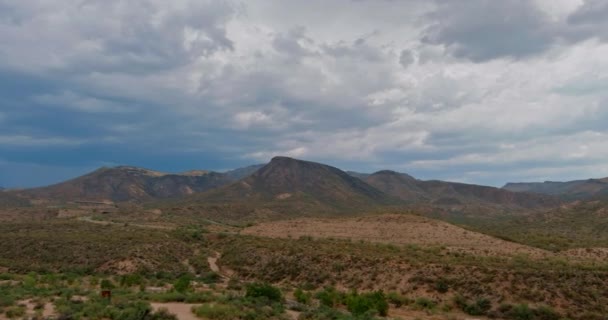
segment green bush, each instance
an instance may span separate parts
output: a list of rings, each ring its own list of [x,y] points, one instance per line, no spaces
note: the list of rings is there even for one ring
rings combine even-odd
[[[103,290],[110,290],[115,288],[113,287],[115,287],[111,281],[107,279],[103,279],[100,283],[100,288]]]
[[[342,296],[335,288],[331,287],[326,287],[325,289],[317,293],[315,296],[319,301],[321,305],[326,306],[332,308],[340,304],[342,299]]]
[[[485,315],[492,307],[491,301],[486,298],[481,298],[477,299],[474,303],[469,303],[467,299],[460,295],[454,296],[454,303],[464,312],[470,315]]]
[[[551,308],[547,306],[541,306],[535,310],[534,313],[536,317],[535,318],[535,319],[542,320],[557,320],[561,319],[561,318],[560,314],[555,311]]]
[[[174,290],[180,293],[184,293],[190,289],[191,280],[190,276],[186,275],[182,275],[174,284]]]
[[[240,310],[230,305],[215,303],[207,303],[209,304],[204,304],[198,307],[193,307],[193,312],[199,317],[213,320],[218,319],[236,319],[240,318],[241,314]]]
[[[442,278],[440,278],[436,281],[435,286],[436,291],[441,292],[439,293],[444,293],[448,292],[449,288],[449,285],[446,279]]]
[[[389,305],[385,296],[383,292],[377,291],[378,292],[359,294],[356,292],[351,293],[346,296],[346,305],[348,310],[354,315],[362,315],[368,313],[376,313],[383,317],[388,315]]]
[[[150,315],[147,320],[178,320],[178,318],[173,314],[169,313],[167,309],[161,308],[156,312]]]
[[[508,312],[508,316],[512,319],[519,320],[530,320],[534,319],[534,314],[533,310],[531,310],[527,304],[520,304],[515,306]]]
[[[26,311],[27,310],[23,307],[10,307],[12,308],[8,308],[5,312],[6,316],[10,319],[19,318],[24,316]]]
[[[387,297],[388,301],[396,307],[398,308],[402,306],[411,304],[413,302],[412,299],[408,298],[408,297],[395,292],[390,292],[392,293],[388,293]]]
[[[144,281],[144,280],[140,274],[128,274],[130,275],[125,275],[121,277],[120,281],[120,285],[123,287],[128,287],[137,286],[141,285]]]
[[[282,296],[281,291],[277,288],[269,284],[265,283],[251,283],[246,286],[246,297],[251,298],[262,298],[262,297],[266,298],[270,301],[278,302],[282,300]]]
[[[308,292],[304,292],[302,289],[298,288],[294,291],[294,298],[295,296],[297,302],[304,304],[310,304],[310,303],[312,299],[312,294]]]

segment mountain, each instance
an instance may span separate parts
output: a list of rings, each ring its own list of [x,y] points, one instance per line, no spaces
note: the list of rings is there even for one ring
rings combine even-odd
[[[240,180],[249,176],[265,166],[265,164],[256,164],[258,165],[253,165],[224,172],[224,174],[234,181],[239,180]]]
[[[365,179],[367,183],[386,193],[407,201],[417,203],[428,203],[436,205],[458,206],[465,205],[475,205],[498,206],[509,209],[530,209],[541,208],[559,205],[559,200],[551,196],[524,192],[519,193],[492,187],[435,180],[428,181],[418,180],[406,174],[386,170],[374,173]]]
[[[507,183],[503,188],[503,189],[515,192],[531,192],[559,196],[565,199],[570,200],[590,199],[590,198],[606,196],[608,195],[608,178],[604,178],[600,179],[576,180],[575,181],[559,182],[548,181],[544,182],[520,183]]]
[[[238,206],[248,214],[259,212],[265,212],[270,215],[297,215],[354,212],[379,206],[400,203],[397,199],[391,197],[361,180],[351,176],[342,170],[323,164],[284,157],[275,157],[267,164],[251,175],[233,184],[201,194],[191,196],[188,201],[206,206],[211,205],[226,205],[231,207]]]
[[[102,168],[80,177],[47,187],[23,190],[17,194],[34,199],[46,199],[56,201],[68,201],[83,200],[96,201],[109,200],[117,202],[124,201],[133,201],[137,202],[155,199],[178,197],[204,191],[228,184],[234,180],[221,173],[202,171],[191,171],[180,174],[170,174],[134,167],[123,166],[111,168]]]

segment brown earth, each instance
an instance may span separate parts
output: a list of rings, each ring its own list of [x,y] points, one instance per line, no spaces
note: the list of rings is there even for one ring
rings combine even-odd
[[[276,238],[298,238],[307,236],[315,238],[328,238],[360,240],[371,242],[405,245],[406,244],[445,247],[449,250],[484,255],[495,256],[523,254],[535,257],[546,257],[552,254],[547,251],[499,239],[461,228],[451,224],[418,216],[402,214],[391,214],[389,215],[371,216],[355,218],[329,219],[313,218],[288,220],[263,223],[243,229],[242,234]]]

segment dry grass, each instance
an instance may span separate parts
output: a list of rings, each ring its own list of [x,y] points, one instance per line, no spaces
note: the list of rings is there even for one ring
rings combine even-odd
[[[535,257],[547,257],[552,254],[543,250],[499,239],[458,227],[451,224],[418,216],[401,214],[335,219],[320,219],[316,218],[279,221],[263,223],[243,229],[242,234],[278,238],[298,238],[307,236],[315,238],[327,238],[360,240],[377,243],[384,243],[401,245],[408,244],[445,247],[449,250],[484,255],[498,256],[523,254]]]

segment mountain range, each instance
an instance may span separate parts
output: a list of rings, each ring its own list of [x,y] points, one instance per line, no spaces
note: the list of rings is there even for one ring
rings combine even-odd
[[[55,203],[79,201],[102,201],[148,203],[168,202],[174,208],[191,208],[195,211],[241,212],[245,215],[253,213],[257,215],[344,214],[373,210],[383,207],[404,207],[410,205],[422,205],[463,210],[474,208],[479,212],[535,209],[558,206],[561,200],[554,196],[528,192],[514,192],[506,189],[436,180],[426,181],[417,179],[407,174],[384,170],[371,174],[348,172],[323,164],[284,157],[275,157],[268,164],[251,166],[222,173],[200,170],[174,174],[127,166],[100,169],[77,178],[46,187],[2,192],[6,203],[21,203],[25,200],[32,200]]]

